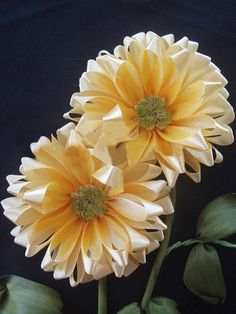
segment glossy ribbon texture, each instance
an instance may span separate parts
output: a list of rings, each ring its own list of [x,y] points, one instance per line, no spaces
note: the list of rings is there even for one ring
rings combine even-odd
[[[26,256],[31,257],[47,246],[47,250],[41,265],[45,271],[53,271],[55,279],[69,278],[72,287],[79,283],[101,278],[113,272],[118,277],[123,275],[127,276],[137,268],[139,264],[145,262],[146,254],[159,247],[159,243],[163,238],[163,231],[167,228],[158,216],[172,213],[173,209],[169,194],[169,187],[165,181],[155,179],[161,172],[161,168],[149,163],[138,163],[130,167],[118,167],[111,164],[112,154],[107,154],[88,145],[89,140],[83,137],[76,131],[74,123],[69,123],[57,131],[57,138],[52,136],[51,140],[42,136],[38,142],[30,145],[35,158],[23,158],[20,169],[21,175],[12,175],[8,176],[9,187],[8,192],[15,195],[2,201],[5,216],[17,225],[12,231],[16,243],[26,247]],[[90,186],[106,193],[105,212],[91,219],[82,219],[72,206],[73,195],[80,187]],[[113,158],[119,159],[119,155]],[[121,160],[116,162],[122,164]]]
[[[223,157],[213,145],[230,145],[233,141],[232,129],[228,125],[234,120],[234,112],[227,100],[228,94],[225,88],[226,80],[208,56],[197,52],[198,44],[185,37],[175,42],[173,34],[160,37],[151,31],[147,33],[139,33],[131,37],[125,37],[124,44],[116,47],[112,53],[102,50],[96,60],[88,60],[87,70],[80,79],[80,92],[73,94],[71,101],[72,110],[64,116],[79,121],[77,129],[86,136],[93,137],[95,133],[101,137],[103,142],[112,145],[120,144],[125,146],[129,166],[141,161],[151,161],[158,162],[167,179],[169,186],[173,187],[179,174],[184,172],[195,181],[200,182],[200,163],[211,166],[222,161]],[[137,123],[137,104],[151,96],[155,96],[162,99],[165,103],[169,114],[167,123],[164,127],[147,129]],[[74,116],[82,114],[82,118]]]

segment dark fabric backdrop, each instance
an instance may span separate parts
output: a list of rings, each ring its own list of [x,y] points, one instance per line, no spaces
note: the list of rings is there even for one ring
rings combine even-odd
[[[138,32],[151,30],[162,35],[172,32],[178,39],[185,35],[191,39],[200,43],[199,51],[210,56],[229,81],[227,88],[230,93],[230,101],[234,107],[236,96],[235,86],[236,78],[235,59],[236,55],[235,0],[220,1],[212,0],[199,1],[169,0],[164,1],[139,0],[67,1],[63,0],[13,1],[0,1],[0,63],[1,87],[0,91],[1,117],[0,129],[1,143],[0,149],[1,159],[0,168],[1,174],[1,199],[7,197],[5,175],[17,173],[21,157],[31,155],[29,145],[43,135],[48,136],[65,123],[61,115],[69,109],[69,102],[71,94],[78,89],[78,79],[86,67],[86,61],[90,58],[95,58],[99,50],[104,49],[111,51],[117,44],[121,43],[125,35],[132,35]],[[200,210],[212,199],[227,192],[236,192],[235,178],[236,174],[236,152],[235,145],[221,149],[224,155],[224,163],[210,168],[202,166],[202,182],[197,185],[185,176],[179,177],[177,189],[177,204],[175,222],[171,241],[183,240],[194,237],[195,223]],[[95,314],[97,310],[97,281],[71,288],[67,280],[55,281],[50,273],[43,272],[40,267],[43,252],[30,259],[24,258],[24,249],[14,244],[9,233],[13,225],[1,215],[0,220],[0,274],[17,274],[48,285],[58,290],[61,294],[65,305],[64,314]],[[201,313],[236,313],[236,274],[235,269],[236,255],[235,251],[217,247],[222,263],[227,289],[227,298],[225,304],[216,306],[205,303],[189,292],[185,287],[182,280],[184,266],[189,249],[183,248],[172,253],[163,266],[159,282],[155,290],[155,294],[174,298],[178,302],[181,313],[188,314]],[[142,266],[128,278],[116,279],[113,275],[109,276],[109,288],[108,295],[109,313],[116,313],[123,305],[136,301],[141,298],[154,255],[147,257],[147,264]]]

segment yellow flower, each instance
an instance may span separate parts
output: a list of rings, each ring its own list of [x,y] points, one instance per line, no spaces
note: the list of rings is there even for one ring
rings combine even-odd
[[[103,136],[103,142],[106,136],[110,144],[125,142],[128,162],[132,165],[139,161],[156,160],[161,166],[170,186],[174,186],[179,173],[185,173],[198,183],[200,179],[200,162],[210,167],[215,163],[222,161],[222,156],[213,144],[226,145],[233,143],[232,129],[227,125],[234,120],[234,111],[227,101],[228,93],[224,87],[227,82],[218,69],[211,61],[209,57],[197,52],[198,44],[184,37],[175,43],[173,34],[160,37],[151,31],[146,34],[139,33],[131,37],[125,37],[124,44],[116,47],[113,55],[103,50],[96,59],[88,61],[87,70],[80,79],[80,92],[73,95],[71,102],[72,109],[67,117],[78,113],[83,115],[78,125],[78,129],[85,135],[91,135],[94,131]]]
[[[163,238],[163,230],[167,227],[158,216],[172,213],[173,209],[169,196],[169,189],[165,180],[152,180],[162,172],[159,167],[147,163],[137,164],[125,170],[111,165],[108,154],[106,163],[94,156],[93,149],[88,147],[84,140],[76,131],[74,123],[70,123],[57,131],[57,138],[52,136],[51,141],[45,137],[41,137],[38,142],[32,144],[31,149],[36,158],[23,158],[20,169],[21,175],[12,175],[8,176],[9,187],[7,191],[15,196],[2,201],[5,216],[17,225],[12,232],[15,242],[26,247],[26,256],[31,257],[44,248],[48,247],[41,265],[45,271],[54,271],[55,279],[69,278],[72,286],[105,276],[110,273],[114,272],[116,276],[128,275],[141,264],[145,262],[146,254],[158,247],[160,242]]]

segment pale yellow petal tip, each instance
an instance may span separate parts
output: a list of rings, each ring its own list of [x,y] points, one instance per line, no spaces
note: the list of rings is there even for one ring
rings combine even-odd
[[[70,113],[71,112],[67,112],[63,114],[63,118],[69,120],[71,120]]]

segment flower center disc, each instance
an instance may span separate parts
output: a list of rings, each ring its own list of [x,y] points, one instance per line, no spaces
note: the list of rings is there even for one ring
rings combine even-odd
[[[106,195],[105,191],[102,190],[93,186],[94,185],[86,185],[81,187],[76,191],[76,192],[72,194],[72,206],[76,212],[80,217],[81,218],[86,220],[90,220],[96,217],[101,217],[103,216],[106,209],[105,203],[106,201]]]
[[[163,129],[168,125],[171,120],[170,112],[169,111],[166,105],[166,103],[165,99],[159,96],[150,96],[143,99],[139,102],[138,102],[136,107],[137,117],[137,122],[139,126],[151,130],[155,128]]]

